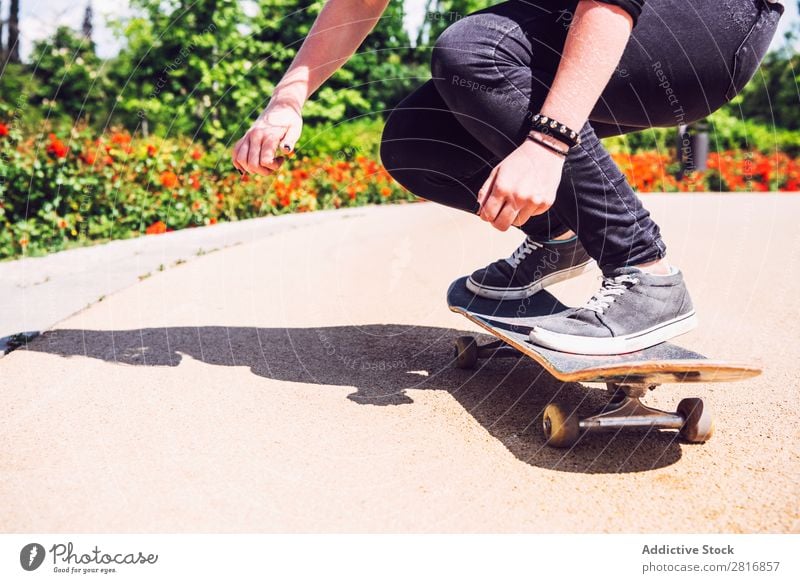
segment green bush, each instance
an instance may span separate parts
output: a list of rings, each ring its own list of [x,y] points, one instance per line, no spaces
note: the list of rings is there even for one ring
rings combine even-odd
[[[334,156],[340,158],[350,159],[358,155],[368,156],[377,159],[384,122],[380,117],[369,117],[365,116],[344,122],[333,124],[318,124],[304,128],[298,147],[298,151],[301,155],[316,156]]]
[[[710,141],[709,146],[712,152],[735,150],[766,152],[782,151],[792,156],[800,154],[800,130],[791,130],[762,124],[751,120],[735,117],[728,109],[724,108],[713,113],[706,119]],[[612,153],[623,152],[635,153],[641,151],[655,150],[661,152],[672,152],[676,151],[677,128],[651,128],[642,131],[604,139],[604,144]]]
[[[115,132],[96,138],[87,130],[74,130],[69,134],[23,138],[19,130],[0,123],[0,258],[44,253],[94,241],[125,238],[144,233],[155,233],[261,216],[413,199],[372,158],[358,151],[311,157],[302,153],[288,161],[271,177],[241,176],[233,170],[228,150],[220,145],[210,151],[188,140],[134,139],[127,133]]]

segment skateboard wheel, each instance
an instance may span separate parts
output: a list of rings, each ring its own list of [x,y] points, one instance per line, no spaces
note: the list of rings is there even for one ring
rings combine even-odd
[[[547,445],[554,447],[565,448],[573,446],[577,441],[580,435],[579,421],[576,415],[568,413],[560,406],[554,403],[549,403],[545,409],[543,415],[543,430]]]
[[[680,401],[677,408],[677,413],[683,417],[684,423],[679,433],[680,437],[690,443],[704,443],[712,437],[714,430],[713,418],[701,399],[697,398],[687,398]]]
[[[474,368],[478,360],[478,346],[475,338],[471,336],[461,336],[456,339],[455,344],[455,354],[457,367],[461,369],[470,369]]]

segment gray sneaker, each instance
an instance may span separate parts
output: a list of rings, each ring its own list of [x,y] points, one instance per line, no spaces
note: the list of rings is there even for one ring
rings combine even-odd
[[[498,300],[522,299],[531,296],[547,286],[576,276],[590,269],[595,264],[576,237],[561,241],[536,242],[528,237],[510,257],[496,261],[484,268],[477,270],[467,279],[466,287],[475,294],[481,297]]]
[[[681,272],[675,269],[673,274],[662,276],[652,275],[632,267],[624,267],[613,270],[604,276],[601,289],[582,307],[541,318],[530,333],[531,342],[552,349],[570,353],[596,355],[609,355],[629,353],[655,345],[692,330],[697,326],[697,319]]]

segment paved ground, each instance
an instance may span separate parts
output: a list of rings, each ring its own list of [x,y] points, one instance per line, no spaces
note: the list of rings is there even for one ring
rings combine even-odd
[[[668,408],[687,395],[700,394],[716,412],[717,436],[702,447],[678,444],[670,433],[594,438],[569,453],[544,447],[539,428],[541,410],[553,398],[588,411],[603,400],[597,388],[556,382],[531,362],[492,361],[473,373],[452,368],[452,338],[473,325],[446,310],[443,296],[451,279],[510,251],[519,235],[495,232],[476,219],[428,203],[339,215],[198,258],[156,274],[66,319],[29,345],[0,359],[0,525],[12,532],[464,531],[653,532],[799,532],[798,369],[800,270],[799,196],[672,196],[646,199],[663,226],[674,261],[686,271],[701,318],[701,328],[681,340],[683,345],[715,356],[762,362],[763,376],[737,384],[665,386],[653,393],[648,402]],[[578,302],[597,287],[596,275],[587,275],[553,289],[563,302]]]
[[[74,249],[50,255],[0,263],[0,356],[3,352],[3,338],[23,332],[42,330],[112,293],[164,269],[220,249],[265,238],[286,230],[312,225],[328,219],[329,211],[317,213],[296,214],[226,223],[200,229],[187,229],[155,236],[148,236]],[[348,210],[344,214],[365,212]]]

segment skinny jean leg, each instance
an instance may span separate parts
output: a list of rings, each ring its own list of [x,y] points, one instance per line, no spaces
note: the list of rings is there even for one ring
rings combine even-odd
[[[582,144],[569,152],[554,205],[544,221],[537,216],[522,228],[528,233],[540,233],[545,225],[576,230],[585,248],[603,268],[639,264],[664,256],[666,249],[657,226],[599,140],[594,125],[604,136],[657,126],[673,126],[702,118],[728,101],[743,87],[755,71],[774,34],[783,6],[755,0],[649,0],[617,69],[581,132]],[[475,13],[449,26],[436,42],[432,58],[432,80],[440,102],[427,84],[402,104],[407,113],[393,112],[387,124],[382,153],[387,169],[413,192],[429,198],[434,171],[456,181],[460,188],[430,198],[472,212],[477,210],[474,196],[490,169],[524,141],[532,114],[540,109],[556,72],[576,1],[556,3],[556,8],[512,0]],[[431,103],[448,119],[437,124],[428,117],[409,115],[419,101]],[[444,135],[446,146],[418,149],[423,136]],[[420,175],[430,175],[427,184],[419,184]],[[402,148],[403,136],[413,138]],[[452,120],[467,131],[459,133]]]
[[[381,146],[381,162],[395,180],[417,196],[473,214],[478,212],[477,194],[493,167],[501,160],[475,137],[456,119],[457,115],[449,110],[432,81],[428,81],[402,101],[390,114],[385,125]],[[522,227],[522,231],[536,241],[545,241],[565,233],[568,229],[549,212],[533,218]]]

